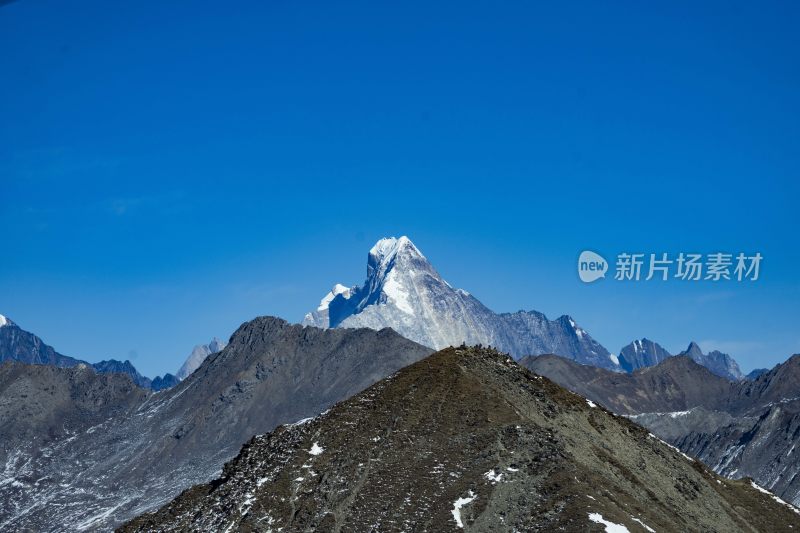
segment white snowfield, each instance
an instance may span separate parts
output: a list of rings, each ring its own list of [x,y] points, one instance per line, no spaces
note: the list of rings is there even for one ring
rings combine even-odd
[[[597,513],[590,513],[589,516],[590,521],[600,524],[604,525],[606,533],[630,533],[629,529],[623,525],[618,524],[605,520],[601,514]]]
[[[3,315],[0,314],[0,327],[6,326],[8,323],[8,322],[7,318]]]
[[[458,499],[454,502],[454,506],[451,512],[458,527],[463,529],[464,526],[461,517],[461,509],[466,505],[470,503],[475,500],[477,496],[475,495],[473,491],[469,491],[468,497],[462,497]]]
[[[316,456],[321,455],[324,450],[325,449],[321,447],[318,442],[314,442],[311,449],[307,452],[311,455]]]

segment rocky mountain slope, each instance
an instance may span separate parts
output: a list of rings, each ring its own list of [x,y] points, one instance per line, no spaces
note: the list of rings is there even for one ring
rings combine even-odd
[[[452,288],[407,237],[381,239],[368,253],[367,278],[364,285],[350,288],[337,284],[321,301],[316,310],[306,315],[303,324],[326,328],[346,328],[365,327],[376,329],[391,327],[405,337],[435,349],[463,344],[493,346],[519,357],[530,354],[556,353],[583,363],[619,371],[619,367],[612,355],[567,315],[552,321],[539,312],[494,313],[466,291]]]
[[[767,368],[757,368],[748,373],[745,377],[745,379],[750,380],[754,380],[764,374],[768,372],[770,370]]]
[[[726,480],[652,436],[649,432],[522,368],[507,356],[487,349],[449,348],[398,372],[311,421],[282,427],[271,433],[253,438],[215,481],[189,489],[156,513],[143,515],[125,526],[120,531],[454,531],[714,531],[789,531],[800,527],[798,511],[745,481]]]
[[[520,364],[540,375],[544,375],[571,390],[601,404],[618,414],[634,415],[646,412],[664,412],[681,411],[700,406],[712,409],[721,409],[729,403],[734,385],[727,379],[717,376],[688,357],[670,357],[654,367],[646,367],[629,374],[615,373],[599,368],[579,365],[555,354],[536,357],[527,357],[520,360]]]
[[[734,382],[716,375],[687,357],[670,357],[655,367],[641,369],[629,374],[612,373],[601,369],[582,366],[558,356],[529,357],[521,360],[521,364],[600,404],[649,428],[657,435],[711,466],[716,472],[731,477],[749,476],[785,499],[800,505],[800,463],[792,456],[800,446],[800,357],[795,355],[787,361],[753,380]]]
[[[97,374],[85,365],[81,364],[65,369],[48,365],[29,365],[11,361],[0,364],[0,425],[3,429],[0,435],[0,464],[4,464],[7,471],[14,462],[15,451],[31,443],[40,444],[68,437],[84,431],[112,416],[125,414],[142,403],[148,397],[148,392],[136,386],[127,377],[117,374]],[[6,476],[0,483],[9,482]],[[35,446],[31,446],[31,452],[36,452]]]
[[[98,412],[90,427],[69,427],[48,437],[48,426],[29,418],[28,434],[43,437],[20,442],[7,431],[0,432],[0,465],[4,465],[0,481],[0,531],[22,530],[51,531],[107,529],[171,499],[186,487],[212,479],[252,435],[272,430],[276,425],[315,415],[394,372],[428,355],[432,350],[407,340],[390,330],[323,330],[292,325],[276,318],[262,317],[242,325],[224,350],[208,357],[195,372],[171,389],[157,393],[139,392],[134,404],[122,411],[112,410],[118,401],[100,396],[93,401]],[[70,384],[73,370],[20,365],[19,373],[60,372],[60,380]],[[2,409],[28,401],[24,388],[18,394],[0,395]],[[27,421],[24,417],[15,417],[23,427]],[[52,387],[42,385],[45,396]],[[81,411],[79,404],[69,407]]]

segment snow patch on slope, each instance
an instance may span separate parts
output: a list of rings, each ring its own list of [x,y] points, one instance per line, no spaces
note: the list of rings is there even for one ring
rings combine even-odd
[[[454,506],[451,512],[458,527],[463,529],[464,526],[462,521],[461,516],[460,510],[466,505],[470,503],[476,499],[476,496],[473,491],[469,491],[468,497],[464,498],[464,497],[458,499],[454,502]]]
[[[800,509],[799,509],[788,503],[783,500],[769,491],[756,484],[755,482],[751,481],[751,486],[760,492],[770,496],[777,502],[790,508],[794,512],[800,516]]]
[[[314,442],[311,448],[308,453],[311,455],[316,456],[320,455],[325,450],[317,443],[319,442]]]
[[[606,533],[631,533],[625,525],[618,524],[605,520],[601,514],[597,513],[589,513],[589,519],[593,522],[604,525]]]
[[[383,287],[384,292],[392,301],[398,309],[410,315],[414,315],[414,311],[409,302],[409,294],[407,290],[397,278],[397,276],[392,273],[388,277]]]

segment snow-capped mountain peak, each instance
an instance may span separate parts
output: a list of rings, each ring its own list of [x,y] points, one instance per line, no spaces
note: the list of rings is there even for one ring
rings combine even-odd
[[[8,324],[8,320],[4,315],[0,314],[0,327],[6,326]]]
[[[318,327],[367,328],[378,329],[390,327],[407,338],[434,349],[461,344],[494,346],[517,357],[533,354],[556,353],[582,362],[615,370],[620,369],[610,354],[568,316],[551,321],[537,311],[495,314],[467,292],[449,285],[407,236],[398,238],[390,237],[379,240],[369,251],[367,261],[367,278],[362,286],[337,291],[335,287],[322,301],[317,310],[306,315],[303,324]]]
[[[383,277],[394,265],[395,259],[399,256],[403,258],[412,257],[419,258],[425,260],[424,256],[407,236],[403,236],[399,238],[390,237],[381,239],[373,246],[368,255],[368,278],[379,277]]]

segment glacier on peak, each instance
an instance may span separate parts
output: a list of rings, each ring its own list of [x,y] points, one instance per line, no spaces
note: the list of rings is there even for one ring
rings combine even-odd
[[[351,288],[345,287],[344,285],[337,283],[327,295],[321,300],[320,304],[317,309],[317,311],[323,311],[328,309],[329,304],[333,299],[336,295],[343,294],[344,298],[348,298],[350,295]]]
[[[493,346],[516,357],[553,353],[584,363],[615,370],[620,370],[608,351],[593,339],[567,315],[552,321],[537,311],[521,311],[514,313],[494,313],[467,291],[451,287],[407,236],[382,238],[369,251],[367,259],[367,277],[363,285],[348,289],[338,284],[322,300],[317,310],[306,314],[303,325],[325,328],[350,328],[367,327],[373,329],[391,328],[407,338],[434,349],[463,344]]]
[[[329,308],[330,304],[336,297],[340,296],[345,300],[350,298],[356,288],[349,288],[341,284],[337,283],[333,287],[321,300],[319,305],[316,310],[306,314],[302,323],[303,325],[324,328],[329,328]]]

